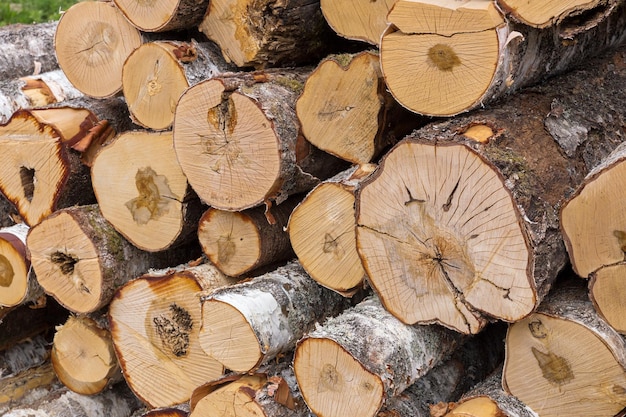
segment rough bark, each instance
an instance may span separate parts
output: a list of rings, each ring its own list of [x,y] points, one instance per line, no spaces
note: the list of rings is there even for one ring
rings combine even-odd
[[[176,108],[174,123],[174,144],[178,159],[191,185],[203,201],[212,207],[229,211],[238,211],[253,207],[272,200],[278,205],[290,195],[310,190],[323,179],[327,178],[342,170],[343,162],[310,146],[299,136],[299,126],[295,116],[295,102],[310,71],[306,67],[298,69],[248,73],[235,73],[200,82],[183,93]]]
[[[321,287],[311,279],[297,262],[292,262],[273,271],[236,285],[218,289],[201,298],[202,308],[202,326],[199,337],[201,346],[207,353],[221,362],[226,368],[239,372],[250,372],[272,359],[293,349],[297,341],[318,322],[337,314],[347,305],[343,298]]]
[[[15,344],[8,348],[0,350],[0,383],[23,372],[42,365],[49,359],[50,351],[50,344],[48,338],[42,332],[32,337]]]
[[[424,326],[410,326],[403,323],[387,312],[375,297],[370,297],[336,317],[330,319],[300,340],[296,349],[293,367],[303,397],[314,414],[321,417],[353,415],[374,416],[385,403],[401,393],[451,353],[462,340],[461,335],[436,325]]]
[[[347,0],[340,1],[328,0],[320,0],[320,6],[324,16],[329,25],[336,33],[345,38],[360,41],[366,42],[373,45],[378,46],[381,37],[388,25],[387,16],[390,10],[397,0],[388,0],[364,2],[356,0],[351,1]]]
[[[225,57],[240,67],[284,67],[311,64],[330,52],[333,45],[333,32],[326,23],[320,9],[319,0],[289,0],[285,1],[267,0],[215,0],[210,3],[206,15],[198,28],[209,38],[216,42],[223,51]]]
[[[34,24],[12,24],[0,28],[0,38],[2,42],[0,49],[0,80],[7,80],[52,71],[59,68],[55,54],[50,53],[53,49],[53,40],[58,22],[53,22]]]
[[[231,212],[210,208],[202,215],[198,225],[198,238],[205,254],[224,274],[231,276],[240,276],[251,273],[260,268],[292,259],[294,255],[288,235],[284,229],[294,208],[301,200],[301,196],[293,196],[280,205],[266,208],[262,207],[257,207],[238,212]]]
[[[18,409],[22,406],[29,406],[32,400],[32,396],[37,395],[42,391],[50,390],[58,385],[60,385],[49,361],[39,366],[29,368],[15,375],[0,379],[0,412],[5,417],[7,412],[13,409]]]
[[[429,115],[452,116],[468,110],[478,108],[521,88],[535,84],[549,77],[566,72],[581,63],[624,42],[626,38],[626,3],[621,2],[602,19],[596,21],[593,15],[582,15],[581,21],[572,20],[540,29],[517,23],[501,14],[493,2],[472,1],[460,3],[453,1],[436,2],[429,0],[418,2],[399,0],[387,17],[392,24],[382,38],[380,48],[382,70],[390,91],[401,104],[415,112]]]
[[[188,401],[194,389],[208,380],[216,379],[223,374],[223,366],[200,348],[198,337],[202,321],[199,297],[201,290],[209,290],[192,274],[186,273],[184,269],[180,273],[175,272],[164,275],[158,273],[154,276],[148,274],[130,281],[118,290],[109,307],[109,322],[115,348],[125,379],[135,394],[150,407],[168,407]],[[215,282],[223,281],[214,273],[210,273],[210,278]]]
[[[357,242],[370,282],[379,293],[385,306],[411,323],[450,320],[446,325],[471,334],[480,329],[485,315],[512,322],[527,316],[536,308],[567,261],[567,256],[559,226],[559,208],[583,180],[584,175],[626,138],[624,126],[626,68],[623,48],[589,63],[585,67],[508,98],[497,106],[417,130],[387,154],[377,173],[367,179],[357,198]],[[489,213],[496,213],[495,195],[485,196],[487,181],[498,189],[512,225],[516,224],[518,244],[492,248],[504,269],[491,275],[485,266],[498,267],[491,261],[481,264],[481,252],[489,248],[488,242],[481,242],[475,227],[503,227],[506,223],[501,217],[494,224]],[[365,240],[377,236],[382,243],[401,248],[393,253],[394,261],[388,263],[380,256],[380,246],[364,246]],[[448,302],[445,312],[433,313],[416,300],[427,300],[429,291],[433,297],[429,302],[438,309]],[[436,280],[429,280],[427,289],[423,273],[440,274],[441,288],[434,292]],[[474,169],[487,166],[491,181],[473,175]],[[383,201],[397,201],[397,214],[379,206]],[[416,249],[425,255],[421,273],[414,262]],[[453,227],[449,217],[454,215],[468,216]],[[394,174],[392,165],[401,160],[403,167]],[[418,156],[432,155],[428,161],[418,163]],[[520,263],[514,271],[511,256],[517,257]],[[427,196],[422,184],[435,186]],[[435,301],[438,296],[448,297],[449,302]],[[451,170],[459,170],[463,174],[450,177]],[[392,235],[374,232],[395,229]],[[471,159],[478,164],[462,166]],[[411,310],[406,307],[412,303],[417,307]],[[477,215],[469,218],[473,209]]]
[[[503,387],[542,416],[580,415],[613,416],[626,406],[626,375],[624,371],[626,364],[626,340],[598,315],[589,299],[584,281],[572,277],[555,288],[535,312],[523,320],[510,326],[506,340],[506,356],[503,373]]]
[[[69,207],[58,211],[31,229],[27,239],[27,245],[31,255],[31,261],[39,282],[46,292],[54,297],[69,310],[78,313],[87,313],[96,311],[108,303],[117,289],[130,280],[143,274],[151,268],[160,268],[171,265],[176,265],[198,256],[199,249],[194,245],[183,246],[160,252],[146,252],[137,248],[120,235],[102,215],[97,205]]]
[[[156,130],[170,129],[173,121],[176,105],[182,93],[190,86],[202,81],[230,71],[235,70],[235,66],[227,64],[224,60],[217,45],[211,42],[197,42],[156,41],[145,43],[132,51],[124,63],[122,70],[122,88],[133,121],[141,126]]]
[[[197,224],[204,208],[199,199],[191,189],[184,174],[177,161],[173,146],[173,137],[171,132],[154,132],[137,130],[122,133],[104,147],[95,157],[91,169],[91,176],[94,192],[103,215],[119,233],[140,249],[151,252],[163,251],[169,248],[191,243],[196,240]]]
[[[134,0],[114,0],[117,7],[133,25],[142,31],[149,32],[159,32],[170,31],[194,28],[200,24],[206,12],[209,2],[208,0],[180,0],[166,4],[153,3]]]
[[[302,201],[293,211],[287,228],[292,246],[301,264],[310,276],[321,285],[349,297],[363,287],[366,274],[356,249],[356,225],[354,205],[356,188],[376,167],[373,163],[360,166],[354,166],[324,181],[307,194]]]
[[[332,55],[324,59],[312,72],[306,81],[302,93],[296,102],[296,112],[305,138],[315,146],[346,161],[356,164],[364,164],[375,160],[383,150],[417,127],[426,123],[425,118],[419,118],[399,105],[388,92],[381,73],[378,52],[366,51],[355,54]]]

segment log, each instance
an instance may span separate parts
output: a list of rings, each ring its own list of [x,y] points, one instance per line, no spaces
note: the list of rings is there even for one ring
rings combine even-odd
[[[36,397],[41,391],[49,390],[61,384],[59,384],[50,362],[49,361],[37,367],[30,368],[16,375],[4,378],[0,382],[0,412],[3,416],[7,416],[9,411],[20,408],[20,405],[29,406],[32,401],[31,397],[34,393]]]
[[[155,130],[165,130],[171,127],[177,102],[186,88],[199,82],[229,71],[235,70],[235,66],[227,64],[221,54],[218,46],[211,42],[197,42],[155,41],[145,43],[130,53],[122,68],[122,90],[130,111],[132,120],[138,125]]]
[[[135,394],[151,408],[168,407],[188,401],[195,388],[222,375],[224,370],[219,362],[205,353],[198,342],[202,318],[199,295],[202,290],[208,291],[229,282],[210,264],[203,267],[205,276],[197,270],[190,273],[184,270],[163,275],[157,272],[154,277],[148,274],[130,281],[117,291],[109,307],[109,322],[114,345],[125,379]]]
[[[41,121],[36,111],[20,110],[15,113],[7,124],[0,126],[0,151],[7,156],[0,168],[0,190],[16,208],[26,224],[32,227],[57,209],[78,204],[88,204],[96,202],[91,188],[89,170],[81,161],[80,152],[71,148],[79,143],[80,139],[90,135],[88,131],[79,129],[82,124],[93,126],[98,123],[89,112],[70,110],[69,130],[65,130],[65,126],[56,125],[47,120]],[[101,132],[107,138],[108,132]],[[76,133],[71,135],[70,130]]]
[[[512,417],[539,417],[536,413],[514,396],[503,390],[501,382],[502,380],[502,369],[501,367],[490,376],[467,392],[463,396],[457,403],[439,403],[431,408],[431,417],[499,417],[503,416]]]
[[[43,73],[58,69],[58,64],[55,54],[50,53],[53,48],[53,40],[58,21],[33,24],[15,24],[3,26],[0,30],[0,39],[2,39],[2,46],[0,50],[0,80],[5,80]]]
[[[26,237],[29,230],[28,226],[22,223],[12,226],[4,228],[0,228],[0,306],[7,307],[13,307],[21,304],[36,303],[38,299],[44,295],[43,290],[39,284],[31,267],[30,256],[27,251],[26,244]]]
[[[31,416],[42,417],[64,417],[68,416],[79,417],[129,417],[132,412],[140,407],[139,401],[132,394],[125,385],[121,383],[115,386],[114,388],[92,396],[87,396],[75,393],[66,389],[51,389],[48,394],[34,403],[14,408],[4,414],[4,417],[27,417]]]
[[[8,348],[0,351],[0,380],[3,386],[6,380],[30,369],[38,367],[44,364],[49,359],[50,353],[50,342],[42,332],[34,336],[15,344]],[[6,402],[1,399],[0,402]]]
[[[140,30],[146,32],[158,32],[171,31],[195,28],[200,24],[206,12],[209,0],[178,0],[167,4],[146,2],[134,0],[114,0],[116,6],[132,24]]]
[[[499,11],[495,2],[476,0],[465,2],[429,0],[416,1],[399,0],[388,15],[391,25],[382,37],[380,47],[381,66],[389,91],[402,105],[417,113],[436,116],[451,116],[486,105],[512,92],[537,83],[548,77],[568,71],[575,66],[626,41],[626,13],[623,1],[598,22],[592,16],[582,15],[580,22],[570,21],[568,25],[553,25],[540,29],[514,22]]]
[[[73,85],[86,95],[97,98],[105,98],[114,96],[122,89],[122,67],[129,54],[143,42],[140,31],[132,25],[112,2],[106,1],[84,1],[73,5],[64,12],[59,20],[54,39],[54,47],[60,67]]]
[[[65,323],[57,327],[54,337],[50,359],[55,373],[60,381],[73,392],[85,395],[92,395],[102,392],[123,379],[118,361],[116,357],[111,336],[106,323],[106,317],[102,315],[96,315],[92,318],[87,316],[75,316],[71,315]]]
[[[306,68],[250,73],[235,73],[200,82],[186,90],[181,97],[176,108],[173,127],[174,145],[179,162],[191,185],[202,200],[211,207],[229,211],[239,211],[273,201],[278,205],[290,195],[310,190],[322,180],[342,170],[344,163],[326,153],[307,146],[300,136],[294,108],[295,102],[310,71]]]
[[[623,279],[626,263],[622,262],[614,264],[603,266],[591,273],[588,286],[589,296],[597,313],[612,327],[622,335],[626,335],[626,324],[624,316],[624,307],[622,301],[623,283]]]
[[[55,103],[61,102],[82,96],[82,93],[74,88],[60,68],[52,71],[36,75],[25,76],[20,78],[7,79],[6,81],[0,82],[0,124],[4,124],[9,120],[13,113],[19,109],[24,109],[36,107],[43,107]]]
[[[346,1],[320,0],[320,7],[327,22],[334,31],[339,35],[345,38],[369,43],[378,47],[380,39],[388,25],[387,16],[389,12],[397,0],[391,0],[364,2],[356,1]]]
[[[320,9],[319,0],[291,0],[287,1],[265,0],[214,0],[209,3],[207,12],[198,29],[208,38],[218,44],[224,53],[225,58],[239,67],[254,67],[258,69],[270,67],[285,67],[312,64],[331,51],[334,32],[328,27]]]
[[[18,223],[22,223],[23,221],[16,208],[6,196],[5,196],[0,189],[0,228],[8,227],[12,226]]]
[[[176,158],[173,146],[173,136],[171,132],[155,132],[139,130],[121,133],[96,155],[91,168],[91,178],[94,192],[103,216],[122,235],[135,246],[145,251],[157,252],[184,244],[189,244],[196,239],[197,225],[203,210],[202,204],[188,184],[187,180]]]
[[[554,289],[534,313],[522,320],[511,325],[506,338],[506,356],[503,373],[503,387],[541,416],[584,415],[613,416],[626,406],[626,340],[597,314],[588,298],[585,282],[574,277]]]
[[[563,0],[553,1],[539,5],[517,0],[496,0],[497,5],[510,16],[520,22],[534,27],[543,28],[554,25],[568,26],[568,21],[584,20],[588,21],[587,25],[591,25],[605,18],[620,2],[620,0],[583,0],[569,1]]]
[[[191,400],[191,412],[190,417],[196,417],[218,415],[222,417],[235,417],[243,413],[261,417],[307,417],[311,416],[310,412],[300,395],[293,372],[290,366],[292,355],[288,355],[275,363],[273,362],[259,369],[255,373],[240,375],[232,374],[208,383],[195,390]]]
[[[302,199],[298,196],[294,196],[277,206],[267,208],[257,207],[237,212],[232,212],[210,208],[203,214],[198,224],[198,239],[205,255],[225,274],[231,276],[243,276],[275,263],[286,262],[294,257],[288,234],[284,229],[294,208]]]
[[[226,368],[238,372],[250,372],[281,354],[293,350],[297,341],[317,323],[339,313],[347,304],[342,297],[322,288],[311,279],[297,262],[291,262],[275,270],[239,284],[214,290],[207,295],[201,297],[202,311],[202,327],[199,334],[199,343],[206,353],[221,362]]]
[[[366,274],[356,248],[355,191],[359,183],[377,168],[373,163],[352,167],[324,181],[309,192],[291,214],[287,228],[291,244],[300,263],[310,276],[321,285],[349,297],[363,287]]]
[[[31,254],[31,261],[39,282],[45,291],[70,311],[81,314],[93,312],[107,305],[117,289],[130,280],[143,274],[151,268],[160,268],[170,265],[176,265],[198,256],[200,250],[193,245],[182,246],[159,252],[148,252],[138,249],[115,230],[102,215],[97,205],[89,205],[65,208],[54,213],[30,230],[27,240],[27,246]]]
[[[401,138],[426,122],[400,106],[387,91],[380,68],[378,52],[365,51],[355,54],[331,55],[323,60],[312,72],[305,82],[303,90],[296,103],[296,112],[305,138],[316,147],[349,162],[356,164],[369,163],[379,156],[382,150],[397,142]]]
[[[410,326],[402,323],[384,309],[376,297],[369,297],[336,317],[330,319],[300,340],[296,348],[293,367],[302,396],[314,414],[321,417],[353,415],[374,416],[385,403],[402,392],[450,354],[462,341],[461,335],[437,325],[423,326]]]
[[[488,317],[514,322],[530,314],[539,304],[566,263],[567,257],[559,223],[559,208],[583,180],[585,175],[626,137],[626,132],[618,120],[623,120],[625,96],[622,88],[626,67],[613,62],[624,62],[624,48],[575,71],[509,98],[498,106],[417,130],[386,155],[378,170],[361,185],[356,201],[358,250],[371,284],[387,309],[406,323],[436,322],[465,333],[479,332]]]

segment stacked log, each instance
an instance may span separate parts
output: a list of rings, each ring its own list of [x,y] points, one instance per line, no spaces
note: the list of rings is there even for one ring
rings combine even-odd
[[[345,33],[340,33],[344,2],[215,0],[174,3],[165,13],[153,3],[84,2],[67,11],[57,26],[55,44],[61,70],[82,97],[46,99],[52,89],[33,79],[12,84],[29,96],[23,107],[46,106],[14,112],[0,128],[0,144],[11,162],[0,167],[2,226],[28,231],[20,252],[19,238],[1,245],[0,295],[19,278],[38,291],[0,309],[7,319],[48,303],[61,304],[64,314],[46,334],[16,332],[0,350],[0,359],[36,344],[32,363],[15,369],[7,384],[10,400],[2,412],[60,417],[69,404],[89,406],[97,416],[113,401],[120,415],[159,415],[370,416],[551,415],[563,402],[570,415],[613,415],[624,407],[623,338],[607,318],[621,315],[618,307],[601,303],[618,288],[624,248],[620,221],[600,232],[568,232],[566,216],[573,208],[575,226],[584,226],[586,197],[604,183],[619,183],[625,114],[626,52],[619,48],[575,71],[573,65],[624,43],[625,2],[612,1],[575,5],[561,1],[530,11],[512,1],[398,0],[361,5]],[[611,256],[583,270],[572,237],[599,236],[599,242],[585,243]],[[574,295],[559,285],[568,264],[590,281],[591,303],[582,279]],[[478,95],[451,82],[469,75],[479,84]],[[335,42],[331,27],[342,37],[364,42],[355,55],[352,43]],[[598,201],[618,213],[619,198]],[[443,93],[444,110],[427,107]],[[450,116],[469,112],[442,122],[423,115]],[[592,411],[570,399],[589,398]],[[433,89],[415,92],[416,79]],[[571,352],[575,348],[593,350],[580,358]],[[560,297],[577,308],[560,307]],[[498,329],[509,327],[506,342]],[[123,112],[97,111],[122,106]],[[503,370],[485,377],[504,361]]]

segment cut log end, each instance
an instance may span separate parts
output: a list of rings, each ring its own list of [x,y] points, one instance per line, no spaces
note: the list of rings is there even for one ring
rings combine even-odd
[[[218,387],[208,394],[199,400],[191,412],[190,417],[217,416],[231,417],[240,416],[251,416],[268,417],[263,409],[255,400],[256,391],[260,389],[267,382],[267,378],[262,375],[255,374],[253,375],[245,375],[234,381]]]
[[[0,229],[0,306],[5,307],[13,307],[19,305],[26,298],[29,288],[29,279],[30,261],[26,254],[25,240],[28,227],[22,224],[6,228]],[[16,229],[23,229],[19,232]],[[21,236],[17,234],[21,232]]]
[[[584,13],[591,15],[590,10],[597,9],[602,10],[606,8],[606,3],[614,3],[612,0],[607,2],[596,0],[591,1],[587,0],[562,0],[539,3],[532,3],[527,1],[513,0],[498,0],[497,4],[519,21],[534,27],[542,28],[559,23],[569,17],[575,17]]]
[[[626,335],[626,314],[624,314],[624,305],[623,301],[626,296],[623,294],[624,290],[624,278],[626,271],[626,263],[620,263],[618,264],[603,267],[592,273],[589,283],[589,295],[597,312],[616,330],[621,334]]]
[[[93,97],[104,98],[114,96],[122,89],[122,67],[129,54],[135,49],[140,46],[142,41],[139,30],[132,25],[113,4],[107,2],[85,1],[74,5],[62,14],[57,27],[55,38],[55,49],[59,65],[73,85],[85,94]]]
[[[199,339],[200,344],[206,353],[219,361],[227,368],[236,372],[245,372],[256,367],[263,358],[263,354],[260,349],[258,339],[250,325],[239,310],[227,303],[216,300],[209,300],[202,303],[202,328]]]
[[[196,26],[200,23],[208,5],[208,0],[195,0],[185,1],[177,0],[155,1],[125,0],[115,0],[115,4],[131,23],[142,31],[149,32],[160,32],[177,30],[191,28]]]
[[[357,246],[372,285],[389,311],[407,324],[437,322],[464,333],[476,333],[485,325],[484,314],[508,321],[515,321],[529,314],[535,307],[537,297],[535,287],[529,277],[530,252],[520,216],[509,192],[501,178],[488,162],[463,145],[436,145],[406,141],[388,153],[378,172],[366,180],[357,197]]]
[[[348,415],[373,416],[381,406],[384,392],[383,384],[378,376],[368,371],[351,355],[338,344],[330,339],[318,338],[306,338],[298,344],[293,366],[304,400],[315,415],[327,417],[335,416],[339,417]]]
[[[386,18],[390,10],[396,2],[396,0],[373,1],[367,2],[351,1],[320,0],[320,6],[326,20],[332,29],[338,34],[344,38],[366,42],[373,45],[378,45],[381,35],[387,27],[388,23]]]

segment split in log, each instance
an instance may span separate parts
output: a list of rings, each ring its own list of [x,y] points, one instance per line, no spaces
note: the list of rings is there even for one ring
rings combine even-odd
[[[369,297],[336,317],[330,319],[299,341],[295,353],[293,367],[302,396],[313,413],[320,417],[355,415],[364,417],[374,416],[385,403],[402,392],[450,354],[463,339],[459,334],[436,325],[424,326],[411,326],[404,324],[387,312],[375,297]]]
[[[122,67],[128,55],[142,43],[141,32],[129,22],[113,3],[98,1],[82,1],[72,6],[64,12],[59,20],[54,40],[56,53],[59,65],[69,80],[79,90],[90,97],[104,98],[116,95],[122,88]]]
[[[324,59],[310,75],[306,81],[302,93],[296,102],[296,112],[305,138],[316,147],[351,163],[362,164],[373,161],[382,150],[395,143],[400,138],[425,122],[398,105],[388,92],[380,69],[378,52],[367,51],[356,54],[333,55]]]
[[[626,221],[621,214],[626,197],[622,191],[626,185],[626,145],[620,145],[588,174],[583,182],[572,196],[566,201],[561,210],[560,218],[563,235],[573,269],[581,277],[586,278],[600,267],[615,264],[624,260],[626,245]]]
[[[191,400],[192,411],[189,417],[207,417],[211,416],[230,417],[245,415],[264,417],[307,417],[311,416],[310,412],[300,395],[291,366],[291,354],[287,356],[277,363],[273,362],[251,374],[237,375],[229,375],[204,385],[195,390]]]
[[[330,51],[330,45],[334,45],[333,32],[328,26],[320,10],[319,0],[292,0],[288,1],[266,0],[211,0],[205,17],[198,27],[201,32],[219,45],[227,59],[239,67],[282,67],[312,64]]]
[[[58,21],[28,25],[20,24],[7,25],[0,28],[0,37],[2,45],[0,49],[0,80],[7,80],[56,70],[58,66],[56,55],[50,52],[53,48],[53,41]]]
[[[295,101],[310,70],[303,68],[286,71],[272,71],[252,73],[237,73],[200,82],[183,93],[176,108],[173,129],[176,154],[190,184],[205,203],[214,208],[230,211],[240,211],[274,199],[278,205],[290,195],[310,190],[322,180],[342,170],[344,163],[328,154],[308,146],[299,135],[299,127],[295,114]]]
[[[9,120],[13,113],[19,109],[24,109],[47,106],[54,103],[58,103],[73,99],[84,95],[74,87],[60,69],[59,69],[37,75],[27,76],[17,79],[11,79],[0,83],[0,123],[5,123]]]
[[[141,126],[156,130],[165,130],[171,127],[177,102],[186,88],[202,80],[207,79],[236,68],[225,62],[218,47],[211,42],[193,43],[169,41],[156,41],[143,44],[133,51],[125,61],[122,70],[122,89],[133,121]]]
[[[39,282],[46,292],[54,297],[69,310],[78,313],[90,313],[102,308],[111,300],[114,292],[126,282],[143,274],[151,268],[160,268],[181,263],[197,256],[199,251],[195,245],[181,246],[164,251],[151,253],[138,249],[117,232],[113,227],[102,215],[97,205],[89,205],[66,208],[55,212],[30,230],[27,240],[27,246],[31,254],[31,261]]]
[[[219,362],[206,354],[200,346],[198,338],[202,319],[199,295],[202,290],[210,290],[202,285],[192,276],[183,272],[161,276],[143,276],[129,282],[118,290],[109,307],[109,319],[111,332],[115,348],[125,379],[135,394],[145,403],[152,407],[169,407],[189,400],[194,389],[207,381],[222,376],[224,369]]]
[[[316,186],[292,212],[287,228],[292,246],[300,263],[313,279],[323,286],[338,292],[346,296],[350,296],[363,287],[366,274],[356,248],[355,191],[358,184],[377,167],[372,164],[359,165],[344,171]]]
[[[156,252],[195,240],[197,224],[203,209],[199,199],[191,189],[177,161],[173,146],[173,137],[171,132],[130,131],[120,134],[97,154],[92,166],[91,177],[94,192],[103,215],[113,226],[116,230],[137,247],[145,251]]]
[[[518,0],[496,0],[497,5],[509,15],[521,22],[531,26],[542,28],[558,24],[563,26],[568,24],[567,20],[588,20],[587,25],[591,25],[604,18],[620,3],[620,0],[560,0],[540,3]]]
[[[51,355],[51,362],[58,379],[71,390],[79,394],[90,395],[96,394],[101,392],[122,380],[122,376],[119,364],[116,357],[110,333],[106,327],[106,323],[101,323],[87,316],[70,316],[64,324],[57,327],[54,337]]]
[[[88,396],[75,393],[65,388],[52,388],[48,390],[47,394],[31,403],[8,410],[2,417],[24,417],[28,416],[47,417],[85,416],[92,417],[127,417],[140,407],[140,402],[134,397],[125,384],[121,383],[114,386],[113,388],[92,396]]]
[[[498,106],[427,126],[416,131],[388,153],[376,172],[366,179],[357,195],[357,246],[371,284],[389,310],[407,323],[436,321],[465,333],[475,333],[484,325],[484,315],[513,323],[534,311],[568,260],[559,226],[559,207],[582,182],[586,173],[624,140],[626,132],[618,120],[626,119],[624,86],[626,79],[623,49],[589,62],[585,67],[508,98]]]
[[[506,327],[503,323],[495,323],[479,334],[472,337],[455,350],[450,358],[441,363],[419,379],[400,394],[390,399],[376,417],[434,417],[430,411],[432,406],[442,402],[447,403],[457,400],[475,385],[481,382],[501,365],[504,357],[504,338]]]
[[[285,266],[237,285],[217,289],[202,297],[202,325],[199,336],[200,344],[207,354],[218,360],[227,368],[237,372],[247,372],[255,369],[277,356],[293,349],[297,341],[318,322],[337,314],[348,305],[342,297],[324,289],[311,279],[297,262],[291,262]]]
[[[7,307],[13,307],[20,304],[32,303],[36,303],[38,299],[44,295],[43,290],[38,283],[34,273],[31,268],[30,256],[27,252],[26,243],[26,237],[29,230],[28,226],[22,223],[12,226],[0,229],[0,306]]]
[[[137,0],[114,0],[117,7],[132,24],[140,30],[146,32],[159,32],[195,28],[200,24],[206,12],[209,0],[176,0],[164,2],[148,2]]]
[[[82,163],[79,151],[74,150],[70,146],[79,146],[80,140],[90,137],[89,132],[82,130],[82,125],[96,126],[97,122],[90,112],[72,109],[60,113],[65,117],[69,112],[69,123],[61,125],[39,118],[43,115],[57,110],[32,111],[22,110],[15,113],[6,125],[0,125],[0,152],[6,157],[0,168],[0,190],[16,207],[20,215],[29,226],[33,226],[57,209],[74,205],[90,204],[95,202],[88,167]],[[100,133],[108,137],[108,132],[104,131]]]
[[[231,276],[241,276],[265,266],[286,261],[295,257],[293,252],[288,235],[284,229],[294,208],[302,199],[298,196],[294,196],[279,205],[266,208],[262,207],[257,207],[238,212],[232,212],[209,208],[200,219],[198,227],[198,238],[204,253],[224,274]]]
[[[553,25],[541,30],[507,20],[493,1],[473,0],[463,2],[427,0],[417,1],[399,0],[389,14],[390,27],[382,37],[380,46],[381,66],[388,88],[400,104],[417,113],[428,115],[450,116],[482,106],[512,91],[537,83],[550,76],[562,73],[612,47],[621,44],[626,38],[626,6],[623,2],[601,21],[590,24],[585,19],[565,25]]]
[[[469,391],[456,403],[439,403],[432,406],[430,417],[538,417],[540,416],[514,396],[504,391],[502,387],[502,366],[495,371],[486,379],[478,384]]]
[[[511,325],[506,338],[506,356],[503,374],[503,387],[542,417],[573,415],[613,416],[626,406],[626,340],[605,322],[595,311],[588,297],[584,281],[572,277],[553,290],[535,312],[526,318]]]
[[[352,1],[344,0],[340,1],[330,0],[320,0],[320,6],[324,16],[329,25],[336,33],[345,38],[369,43],[378,47],[381,37],[388,25],[387,16],[389,12],[397,0],[388,0],[364,2],[356,0]]]

